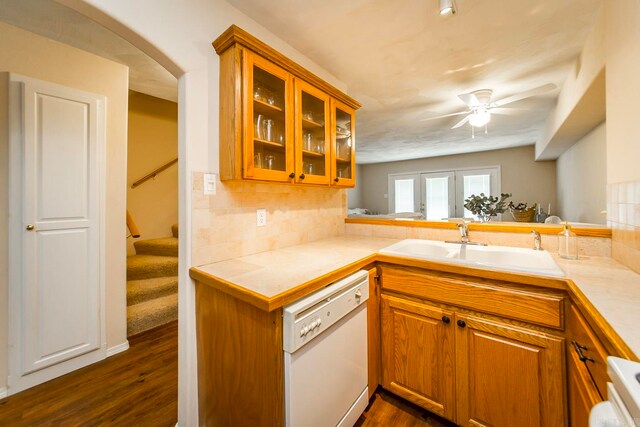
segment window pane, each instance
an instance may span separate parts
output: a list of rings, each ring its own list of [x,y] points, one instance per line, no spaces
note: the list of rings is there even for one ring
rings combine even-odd
[[[414,212],[414,179],[396,179],[395,182],[395,213],[408,212]]]
[[[481,175],[464,175],[464,190],[463,199],[466,199],[473,194],[474,195],[480,195],[480,193],[484,193],[487,196],[491,195],[490,180],[490,174],[485,174]],[[476,217],[469,212],[465,207],[464,212],[464,217]]]
[[[439,178],[426,178],[425,183],[426,181],[426,220],[438,220],[449,217],[449,205],[448,182],[448,177],[441,177]]]

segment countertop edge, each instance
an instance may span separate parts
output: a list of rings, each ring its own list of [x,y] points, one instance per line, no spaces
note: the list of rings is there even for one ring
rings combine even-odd
[[[475,276],[482,278],[507,281],[520,284],[563,290],[567,292],[573,303],[577,304],[595,324],[596,328],[602,332],[618,354],[632,360],[640,361],[640,359],[626,343],[570,277],[560,278],[481,269],[470,267],[417,259],[380,254],[376,251],[372,254],[333,270],[278,294],[268,297],[203,271],[196,267],[190,268],[189,273],[191,278],[197,282],[213,287],[260,309],[270,312],[281,308],[287,304],[294,301],[343,277],[365,267],[378,263],[384,263],[429,269],[443,272]]]
[[[196,267],[190,268],[189,273],[191,278],[200,283],[211,286],[256,307],[266,311],[272,311],[278,309],[307,295],[312,292],[325,286],[345,276],[376,262],[377,253],[373,253],[360,259],[328,272],[309,281],[300,284],[292,288],[271,297],[268,297],[205,272]]]

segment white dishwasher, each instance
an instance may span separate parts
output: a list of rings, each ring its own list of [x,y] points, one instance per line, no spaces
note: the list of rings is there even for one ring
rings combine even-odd
[[[283,334],[285,390],[285,418],[287,427],[352,427],[368,404],[367,325],[366,302],[369,296],[368,275],[366,271],[359,271],[308,296],[284,308]]]

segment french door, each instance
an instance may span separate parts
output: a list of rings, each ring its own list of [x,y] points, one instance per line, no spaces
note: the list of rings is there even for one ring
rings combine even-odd
[[[500,167],[492,167],[480,169],[464,169],[430,172],[399,174],[389,174],[389,213],[412,212],[421,212],[426,220],[441,220],[454,217],[459,218],[474,218],[470,211],[464,209],[464,200],[473,194],[478,195],[483,193],[488,196],[500,196]]]

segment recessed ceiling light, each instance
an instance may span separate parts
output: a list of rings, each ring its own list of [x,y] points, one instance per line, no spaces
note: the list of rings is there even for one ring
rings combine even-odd
[[[440,10],[440,15],[455,14],[455,9],[454,5],[453,0],[439,0]]]

